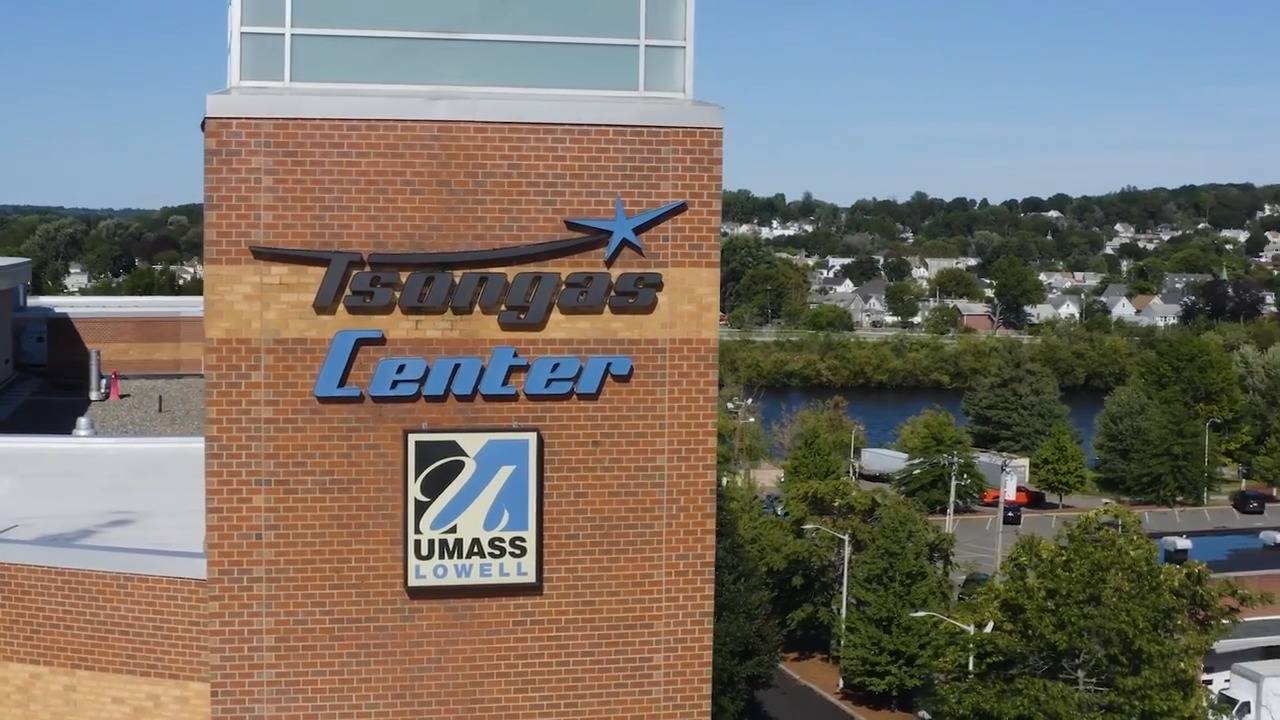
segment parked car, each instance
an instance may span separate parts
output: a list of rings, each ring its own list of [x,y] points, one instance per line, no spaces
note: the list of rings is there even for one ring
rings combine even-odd
[[[1265,514],[1266,510],[1266,504],[1269,499],[1267,495],[1259,491],[1250,489],[1236,492],[1232,495],[1231,499],[1232,507],[1238,512],[1242,514]]]
[[[990,575],[986,573],[973,572],[965,576],[959,588],[958,599],[963,600],[967,600],[971,598],[981,586],[990,581]]]
[[[1020,526],[1022,523],[1022,505],[1012,504],[1014,505],[1006,505],[1003,512],[1002,525],[1009,525]]]
[[[1038,507],[1043,506],[1046,500],[1046,495],[1042,492],[1021,485],[1017,487],[1014,501],[1006,501],[1006,505],[1018,505],[1026,507]],[[1001,490],[997,488],[988,488],[982,496],[982,505],[995,508],[999,503]]]

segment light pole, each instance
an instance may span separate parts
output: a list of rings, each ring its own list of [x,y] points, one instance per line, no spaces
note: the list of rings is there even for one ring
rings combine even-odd
[[[974,671],[974,658],[972,641],[972,637],[976,632],[976,626],[962,623],[940,614],[928,611],[917,611],[910,613],[910,617],[917,618],[930,617],[934,617],[956,626],[966,631],[971,636],[970,643],[970,649],[967,668],[971,675]],[[994,621],[989,621],[982,630],[983,634],[988,634],[994,629]]]
[[[841,648],[843,648],[843,640],[846,629],[848,601],[850,557],[850,536],[832,530],[816,524],[806,524],[801,527],[806,530],[814,530],[824,532],[834,536],[843,542],[843,559],[842,582],[840,617],[840,630],[839,634]],[[837,690],[843,690],[843,677],[841,673]]]
[[[1205,424],[1204,441],[1204,482],[1203,499],[1202,504],[1207,506],[1208,500],[1209,472],[1209,431],[1212,424],[1224,422],[1219,418],[1214,417],[1207,420]],[[1243,486],[1243,477],[1242,479],[1242,488]]]

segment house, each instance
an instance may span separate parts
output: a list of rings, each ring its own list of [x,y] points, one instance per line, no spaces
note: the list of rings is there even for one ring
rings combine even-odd
[[[1144,294],[1142,295],[1137,295],[1130,300],[1131,303],[1136,311],[1140,312],[1151,303],[1156,300],[1156,295]]]
[[[917,258],[912,258],[912,277],[923,284],[934,278],[943,269],[962,269],[966,270],[979,264],[979,259],[970,257],[948,258]]]
[[[1171,273],[1165,275],[1162,287],[1163,291],[1180,290],[1185,293],[1189,286],[1206,282],[1213,279],[1213,275],[1201,273]]]
[[[1113,283],[1106,286],[1100,294],[1100,298],[1104,300],[1111,298],[1119,297],[1123,298],[1127,297],[1128,292],[1128,288],[1125,284]]]
[[[1136,232],[1135,228],[1132,224],[1124,223],[1118,223],[1112,227],[1115,233],[1123,238],[1130,238],[1134,236]]]
[[[1181,306],[1169,304],[1153,300],[1145,305],[1136,315],[1134,319],[1144,324],[1159,327],[1168,327],[1179,324],[1181,313]]]
[[[1108,309],[1112,318],[1122,320],[1131,318],[1135,316],[1137,312],[1130,300],[1122,294],[1118,295],[1104,296],[1102,298]]]
[[[63,282],[66,292],[74,294],[88,287],[91,283],[91,279],[89,273],[78,263],[69,263],[68,272]]]
[[[951,303],[960,313],[960,326],[971,328],[979,332],[993,332],[996,327],[996,319],[988,306],[984,304],[970,302],[956,301]]]
[[[837,293],[850,294],[854,292],[856,287],[852,281],[844,277],[823,277],[818,291],[824,293]]]
[[[876,278],[865,283],[854,292],[849,308],[856,326],[864,326],[884,321],[885,313],[885,292],[888,284],[881,278]]]
[[[1057,295],[1048,298],[1047,302],[1052,306],[1058,318],[1064,320],[1078,321],[1081,316],[1081,309],[1082,301],[1078,296],[1068,295]]]
[[[1046,302],[1033,305],[1029,305],[1023,308],[1028,323],[1033,324],[1040,324],[1055,320],[1060,319],[1056,308],[1050,302]]]

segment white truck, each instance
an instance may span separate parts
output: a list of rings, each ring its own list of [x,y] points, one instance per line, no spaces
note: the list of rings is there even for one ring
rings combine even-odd
[[[1280,720],[1280,660],[1261,660],[1232,664],[1228,687],[1217,694],[1210,718],[1214,720]]]

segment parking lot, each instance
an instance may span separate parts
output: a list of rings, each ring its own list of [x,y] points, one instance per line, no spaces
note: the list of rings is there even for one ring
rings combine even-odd
[[[997,543],[1003,543],[1002,554],[1006,556],[1019,536],[1026,534],[1051,537],[1066,524],[1072,522],[1079,513],[1024,511],[1022,526],[1003,526],[993,509],[984,508],[972,514],[959,515],[956,520],[955,533],[956,541],[955,560],[962,572],[991,572],[996,564]],[[1136,510],[1146,532],[1160,534],[1196,533],[1213,530],[1259,531],[1272,528],[1280,529],[1280,508],[1273,510],[1269,507],[1264,515],[1242,515],[1230,507]],[[946,523],[942,518],[933,518],[940,527]]]

